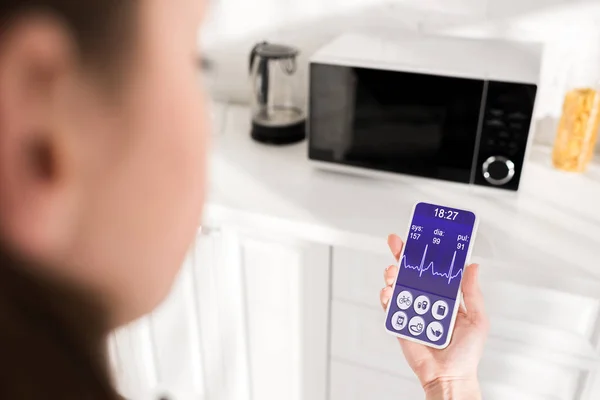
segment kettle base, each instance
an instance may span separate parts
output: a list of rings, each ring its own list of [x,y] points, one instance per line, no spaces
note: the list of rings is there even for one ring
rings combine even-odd
[[[259,124],[253,121],[251,134],[252,138],[258,142],[267,144],[278,145],[283,145],[297,143],[305,139],[306,137],[306,121],[302,119],[302,121],[292,124],[284,126],[267,126]]]

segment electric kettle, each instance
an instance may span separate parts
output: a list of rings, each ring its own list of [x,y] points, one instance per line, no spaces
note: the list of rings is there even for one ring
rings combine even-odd
[[[259,142],[273,144],[289,144],[301,141],[306,137],[306,113],[300,103],[301,82],[297,72],[297,58],[300,51],[290,46],[261,42],[254,47],[250,55],[250,74],[252,93],[252,138]]]

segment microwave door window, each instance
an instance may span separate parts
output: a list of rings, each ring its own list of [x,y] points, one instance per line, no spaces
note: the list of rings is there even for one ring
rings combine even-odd
[[[441,107],[424,108],[419,106],[404,105],[395,107],[392,111],[383,109],[367,111],[366,108],[361,108],[355,119],[355,139],[353,148],[349,153],[350,161],[359,161],[374,160],[379,163],[383,163],[392,167],[397,164],[407,163],[434,164],[443,141],[443,128],[445,117],[445,109]]]
[[[474,154],[484,82],[480,80],[475,80],[391,71],[327,65],[313,64],[311,68],[311,158],[367,168],[463,182],[469,182]]]

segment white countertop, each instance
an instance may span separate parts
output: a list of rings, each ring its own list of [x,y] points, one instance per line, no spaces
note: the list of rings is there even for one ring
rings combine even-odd
[[[490,276],[509,276],[541,286],[567,288],[576,293],[600,296],[600,164],[595,163],[586,174],[568,174],[553,169],[550,163],[550,149],[537,147],[532,151],[522,179],[521,188],[517,194],[453,183],[403,176],[393,180],[380,180],[319,170],[307,160],[307,142],[282,148],[255,143],[250,137],[250,113],[248,108],[234,105],[215,105],[215,132],[210,167],[210,190],[205,216],[205,224],[226,224],[259,230],[267,230],[297,238],[377,252],[386,252],[386,236],[393,232],[405,236],[412,207],[419,200],[474,210],[480,218],[480,226],[473,254],[475,262],[480,262]]]

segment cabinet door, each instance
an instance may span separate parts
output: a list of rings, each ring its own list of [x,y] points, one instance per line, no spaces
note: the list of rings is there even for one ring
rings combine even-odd
[[[120,329],[112,334],[108,342],[109,356],[118,390],[126,399],[150,399],[154,398],[157,387],[156,373],[153,355],[153,349],[148,319],[144,318],[134,323]]]
[[[225,229],[203,230],[190,253],[171,293],[162,305],[151,315],[115,332],[109,343],[109,351],[121,393],[129,399],[154,399],[165,394],[174,400],[243,400],[256,399],[325,400],[327,390],[330,256],[328,247],[302,242],[287,241]]]
[[[109,343],[109,352],[119,389],[124,396],[131,399],[154,399],[163,396],[176,400],[198,399],[225,400],[240,400],[249,399],[250,389],[243,301],[238,294],[243,292],[240,268],[231,268],[227,256],[229,250],[221,232],[204,230],[199,235],[187,258],[170,295],[152,314],[115,332]]]
[[[244,279],[244,294],[247,317],[250,373],[252,378],[252,398],[264,400],[285,398],[291,400],[324,400],[327,395],[328,336],[330,256],[328,247],[304,242],[290,241],[254,235],[240,234],[238,238],[239,242],[237,259],[241,262]]]

